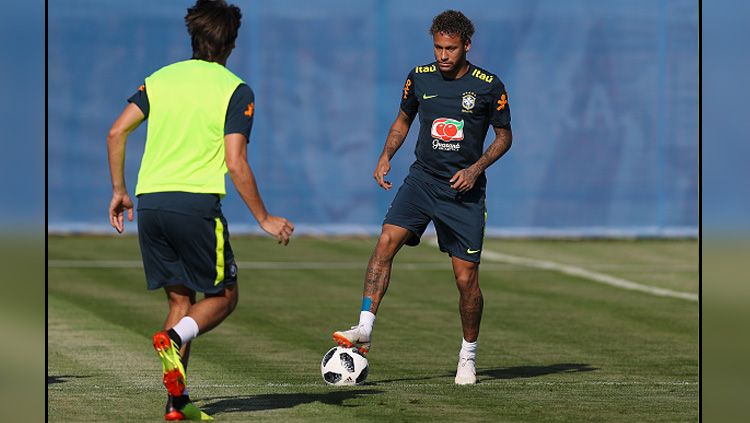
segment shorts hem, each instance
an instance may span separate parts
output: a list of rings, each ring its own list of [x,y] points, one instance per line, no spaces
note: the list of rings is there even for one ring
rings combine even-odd
[[[468,262],[477,263],[479,264],[481,261],[481,256],[476,256],[470,257],[464,254],[455,254],[455,253],[445,249],[440,248],[440,252],[446,253],[451,257],[455,257]]]
[[[237,278],[234,279],[225,279],[217,285],[213,285],[213,281],[210,287],[201,286],[197,287],[194,283],[181,281],[159,282],[154,283],[150,282],[147,283],[147,289],[150,291],[161,289],[168,287],[181,285],[193,291],[204,294],[218,294],[228,286],[232,286],[237,284]]]

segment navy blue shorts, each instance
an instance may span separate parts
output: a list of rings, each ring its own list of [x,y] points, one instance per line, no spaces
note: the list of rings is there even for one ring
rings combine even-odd
[[[460,259],[471,262],[479,263],[483,243],[486,218],[485,187],[476,187],[465,193],[459,193],[450,187],[449,183],[429,182],[410,174],[399,189],[388,211],[383,223],[398,226],[409,230],[414,234],[405,244],[411,246],[418,245],[421,237],[431,220],[434,224],[440,250]]]
[[[177,192],[165,192],[140,195],[138,205],[138,234],[148,289],[152,290],[174,285],[183,285],[197,292],[212,294],[221,293],[226,286],[237,282],[237,267],[229,241],[229,233],[227,223],[221,212],[219,196],[211,194],[200,194]]]

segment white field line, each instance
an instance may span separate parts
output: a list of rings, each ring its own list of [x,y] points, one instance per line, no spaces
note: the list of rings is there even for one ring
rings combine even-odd
[[[546,270],[555,271],[565,274],[582,278],[627,290],[632,290],[647,293],[652,295],[682,299],[690,301],[699,301],[699,294],[675,291],[668,289],[645,285],[605,274],[594,272],[580,267],[548,261],[516,256],[506,254],[488,250],[482,250],[482,257],[494,261]],[[430,239],[431,244],[437,246],[437,239]]]
[[[482,253],[485,258],[510,264],[514,264],[548,270],[557,271],[569,275],[583,278],[608,285],[628,290],[632,290],[647,293],[652,295],[682,299],[692,301],[699,301],[698,294],[683,292],[641,284],[631,281],[601,273],[591,271],[575,266],[540,260],[514,256],[485,250]]]

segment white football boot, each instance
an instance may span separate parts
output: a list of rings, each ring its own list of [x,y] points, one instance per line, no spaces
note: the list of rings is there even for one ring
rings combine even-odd
[[[360,326],[353,326],[350,330],[344,331],[337,331],[333,333],[333,339],[337,344],[346,348],[356,348],[364,355],[368,354],[370,347],[370,341],[371,337],[362,333]]]
[[[455,379],[455,383],[459,385],[464,385],[475,384],[477,379],[476,376],[475,359],[466,359],[460,357],[459,360]]]

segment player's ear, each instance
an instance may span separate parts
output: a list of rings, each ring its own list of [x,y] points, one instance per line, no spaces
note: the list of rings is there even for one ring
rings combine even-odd
[[[467,41],[465,43],[465,51],[468,52],[470,50],[471,46],[471,39],[467,39]]]

